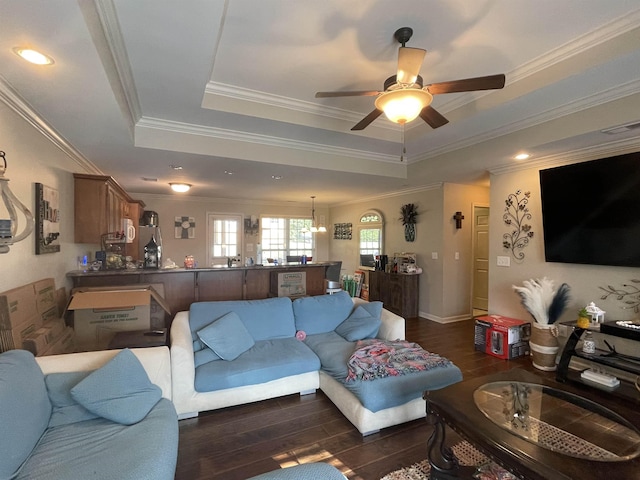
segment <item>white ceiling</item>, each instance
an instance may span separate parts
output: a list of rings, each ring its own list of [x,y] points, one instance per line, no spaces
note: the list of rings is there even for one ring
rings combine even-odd
[[[518,150],[530,151],[534,162],[566,155],[576,159],[587,152],[638,149],[640,129],[617,135],[600,134],[601,129],[640,121],[640,0],[361,0],[353,3],[335,0],[100,0],[56,1],[25,0],[0,2],[0,98],[38,125],[81,164],[114,177],[131,193],[168,193],[168,182],[182,180],[195,185],[189,194],[199,196],[305,202],[314,194],[319,204],[334,204],[405,189],[410,190],[440,182],[487,183],[488,171],[509,168]],[[451,121],[435,131],[419,119],[406,126],[406,157],[401,161],[402,129],[381,116],[360,133],[349,129],[373,109],[373,97],[313,98],[316,91],[381,90],[385,78],[395,74],[398,45],[392,34],[400,27],[411,26],[415,33],[407,45],[428,50],[421,71],[425,84],[505,72],[507,86],[502,90],[436,96],[432,105]],[[54,66],[30,66],[12,53],[13,46],[33,46],[55,58]]]

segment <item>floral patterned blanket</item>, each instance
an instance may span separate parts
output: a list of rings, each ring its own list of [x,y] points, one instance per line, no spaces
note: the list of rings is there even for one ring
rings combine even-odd
[[[423,349],[418,344],[404,341],[385,341],[377,339],[366,339],[357,342],[356,349],[348,361],[349,372],[346,381],[351,382],[358,380],[373,380],[390,376],[406,375],[413,372],[429,370],[433,368],[452,365],[451,361],[439,355],[431,353]]]

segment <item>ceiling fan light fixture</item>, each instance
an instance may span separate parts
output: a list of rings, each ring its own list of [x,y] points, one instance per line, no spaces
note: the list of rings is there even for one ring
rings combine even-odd
[[[191,184],[183,183],[169,183],[169,184],[171,188],[174,192],[183,193],[189,191],[192,185]]]
[[[388,91],[376,98],[375,103],[376,108],[383,111],[388,119],[395,123],[404,124],[410,122],[418,117],[423,108],[431,104],[433,98],[431,94],[425,90],[409,88],[411,89],[403,89]]]

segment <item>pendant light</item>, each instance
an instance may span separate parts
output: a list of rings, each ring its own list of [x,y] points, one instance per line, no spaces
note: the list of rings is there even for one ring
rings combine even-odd
[[[315,206],[314,199],[315,201],[315,196],[311,196],[312,202],[312,225],[309,231],[312,233],[324,233],[327,231],[325,226],[323,225],[318,225],[316,224],[315,215]],[[304,233],[306,229],[304,229],[303,232]]]

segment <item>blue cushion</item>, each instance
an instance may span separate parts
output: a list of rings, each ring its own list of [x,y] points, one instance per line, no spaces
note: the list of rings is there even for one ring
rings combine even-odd
[[[83,372],[53,373],[45,376],[45,382],[50,400],[53,408],[49,423],[49,427],[54,427],[91,419],[99,417],[85,408],[74,400],[71,395],[71,389],[90,374],[90,370]]]
[[[238,315],[255,341],[279,338],[294,337],[296,332],[290,298],[285,297],[257,300],[249,300],[206,302],[196,302],[190,305],[189,321],[193,342],[199,342],[196,332],[209,324],[214,320],[232,311]],[[194,345],[194,351],[201,350]]]
[[[250,349],[256,343],[238,316],[235,312],[229,312],[208,325],[202,329],[198,330],[197,334],[201,341],[217,354],[221,359],[230,361],[234,360],[243,353]]]
[[[0,355],[0,423],[2,431],[0,438],[0,478],[11,478],[30,454],[47,427],[51,413],[51,405],[48,397],[43,375],[32,354],[24,350],[11,350]]]
[[[99,369],[93,372],[71,389],[71,395],[73,399],[88,410],[99,416],[124,425],[135,424],[144,418],[160,399],[162,395],[160,388],[151,383],[144,368],[134,354],[130,350],[126,349],[120,352],[110,361]]]
[[[351,315],[334,330],[348,341],[356,341],[371,338],[375,338],[379,330],[381,323],[380,315],[376,316],[372,315],[369,310],[376,310],[373,308],[368,309],[363,305],[355,308]],[[380,304],[380,314],[382,307],[382,302],[374,302]]]
[[[320,362],[317,356],[304,343],[292,338],[278,339],[257,341],[252,348],[232,362],[212,361],[196,368],[195,377],[195,390],[199,392],[213,391],[249,385],[255,385],[293,375],[319,371]]]
[[[296,329],[304,331],[308,335],[328,332],[332,331],[346,319],[350,314],[353,308],[353,302],[349,294],[344,291],[340,291],[332,295],[326,295],[298,298],[293,303],[293,309],[295,320]]]
[[[194,351],[194,359],[195,367],[197,367],[208,362],[213,361],[222,360],[219,356],[208,347],[204,346],[203,350]]]
[[[345,480],[346,478],[338,469],[326,463],[312,463],[308,464],[303,464],[277,470],[252,477],[247,480],[298,480],[302,479],[307,480]]]

